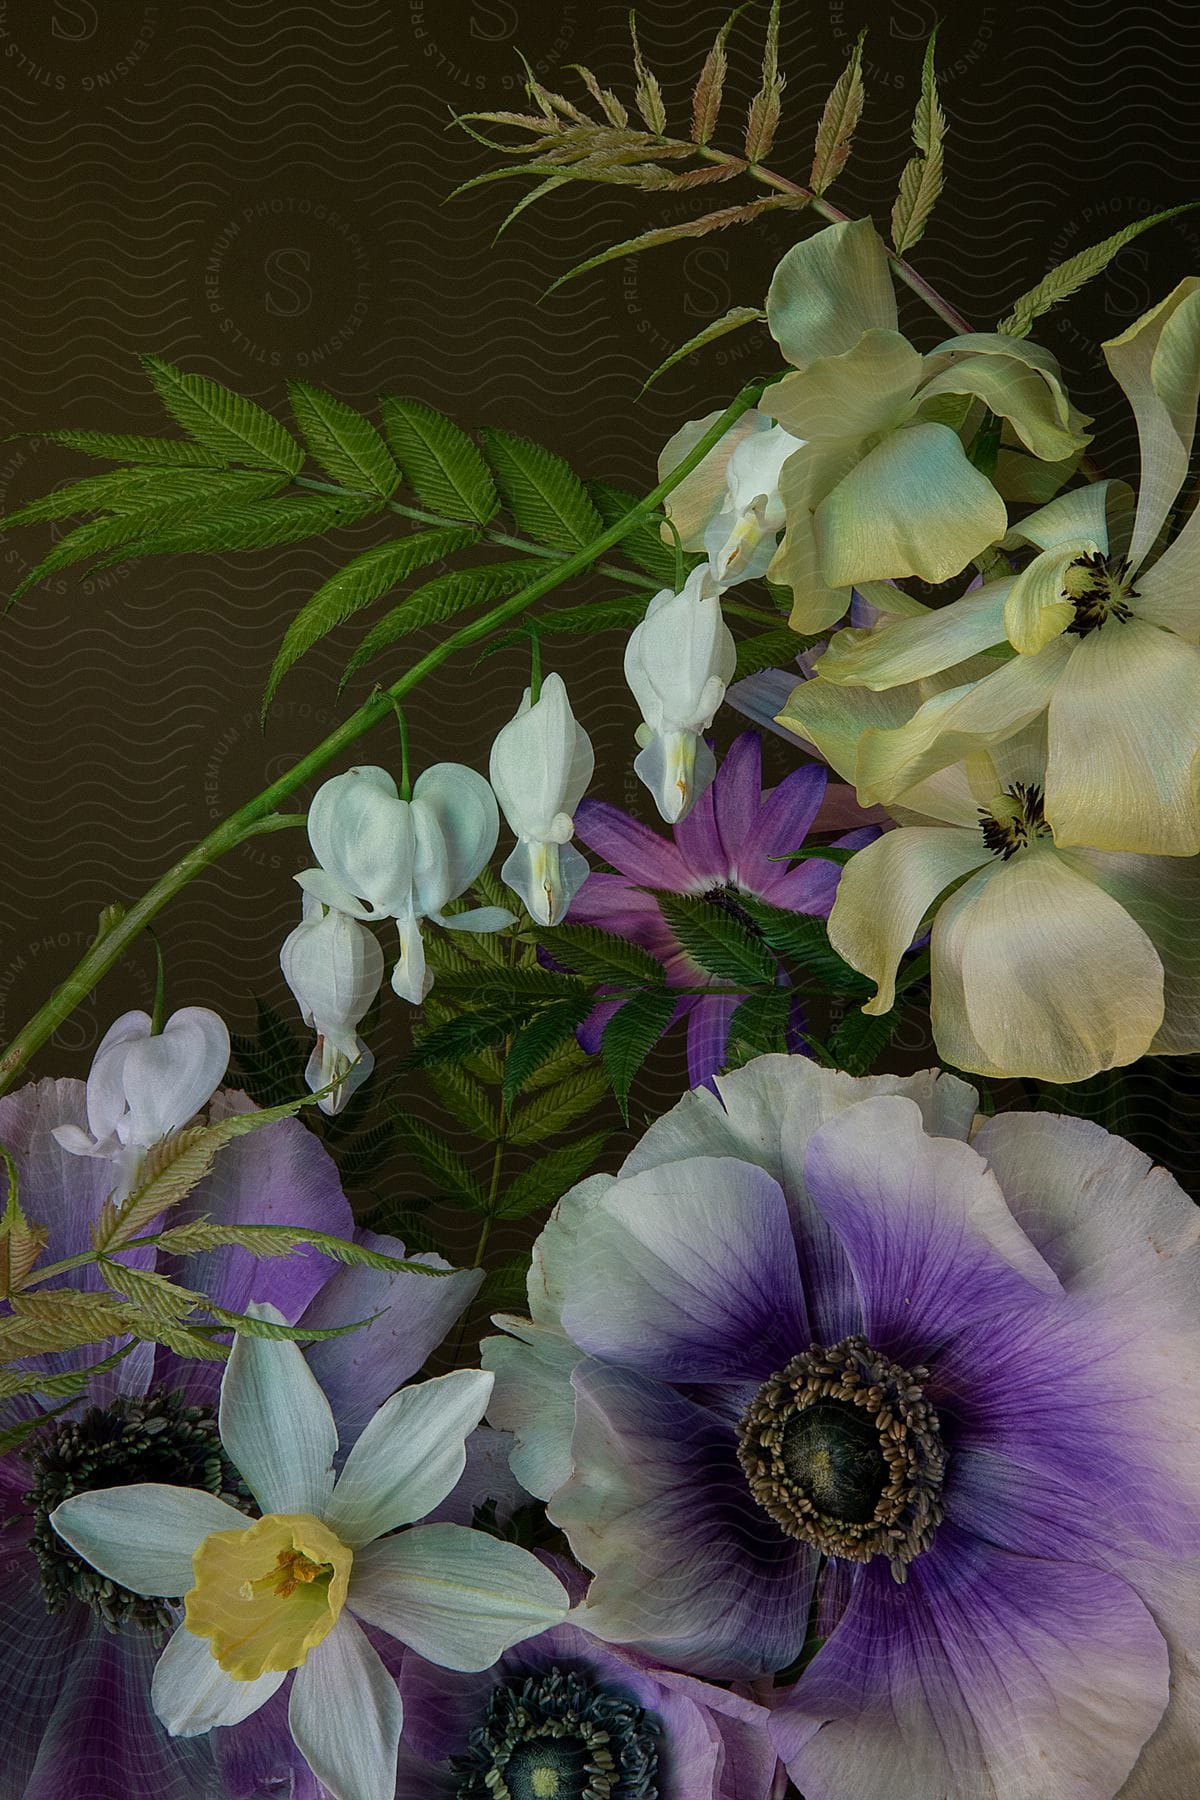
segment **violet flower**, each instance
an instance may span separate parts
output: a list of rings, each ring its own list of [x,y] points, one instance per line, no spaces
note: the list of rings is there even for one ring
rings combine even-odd
[[[561,1200],[536,1245],[528,1284],[531,1320],[501,1319],[511,1337],[485,1341],[482,1359],[497,1375],[490,1418],[517,1435],[514,1472],[539,1495],[594,1579],[575,1624],[710,1679],[790,1674],[772,1695],[771,1738],[806,1800],[1184,1800],[1200,1790],[1200,1237],[1196,1209],[1171,1176],[1090,1121],[1019,1112],[976,1121],[976,1091],[946,1073],[855,1079],[796,1058],[765,1057],[685,1098],[649,1130],[616,1179],[591,1178]]]
[[[755,930],[737,899],[748,894],[780,909],[828,917],[841,871],[830,861],[815,858],[792,865],[783,858],[802,845],[826,794],[826,770],[814,762],[795,769],[774,789],[763,793],[760,739],[748,731],[733,741],[713,782],[667,839],[607,803],[584,799],[576,811],[576,837],[618,870],[618,874],[591,873],[572,903],[572,922],[590,923],[648,949],[664,966],[668,986],[696,988],[717,982],[685,953],[647,888],[710,897]],[[688,1073],[691,1086],[709,1083],[724,1061],[730,1022],[739,1003],[737,996],[682,996],[670,1023],[688,1019]],[[579,1042],[588,1053],[597,1052],[604,1027],[621,1002],[600,1002],[579,1030]],[[857,848],[878,835],[868,827],[837,838],[838,846]]]
[[[150,1682],[163,1637],[182,1616],[169,1597],[150,1601],[107,1583],[55,1538],[47,1514],[70,1493],[146,1480],[203,1488],[247,1507],[250,1500],[222,1455],[214,1421],[222,1364],[182,1360],[160,1345],[140,1343],[65,1410],[27,1395],[0,1402],[0,1429],[53,1409],[58,1414],[20,1448],[0,1456],[0,1791],[27,1800],[219,1800],[244,1791],[226,1781],[223,1764],[254,1764],[266,1790],[294,1776],[290,1742],[271,1740],[276,1714],[195,1739],[171,1738],[150,1709]],[[343,1457],[382,1402],[420,1368],[477,1290],[480,1272],[464,1271],[439,1279],[340,1266],[310,1250],[262,1261],[231,1247],[159,1263],[163,1270],[230,1309],[244,1310],[251,1299],[270,1303],[289,1321],[329,1327],[381,1314],[359,1332],[311,1345],[306,1357],[335,1411]],[[171,1215],[172,1224],[205,1216],[215,1223],[286,1223],[349,1237],[392,1256],[406,1254],[398,1240],[356,1230],[334,1164],[313,1134],[297,1121],[283,1121],[224,1148],[209,1175]],[[26,1216],[50,1229],[44,1260],[59,1260],[89,1248],[89,1229],[113,1181],[108,1162],[69,1154],[55,1139],[56,1128],[83,1126],[87,1116],[83,1082],[42,1080],[0,1100],[0,1139],[16,1160]],[[48,1373],[88,1366],[120,1342],[40,1358]],[[244,1095],[221,1089],[211,1102],[211,1118],[254,1109]],[[102,1286],[95,1270],[85,1265],[62,1279],[77,1290]],[[121,1256],[154,1267],[152,1247]]]

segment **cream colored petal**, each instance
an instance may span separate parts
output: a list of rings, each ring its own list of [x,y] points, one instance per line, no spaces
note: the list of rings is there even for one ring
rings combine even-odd
[[[922,422],[891,433],[818,504],[815,515],[822,574],[829,586],[840,587],[859,581],[914,576],[937,583],[958,574],[972,559],[1003,536],[1007,527],[1006,508],[990,482],[971,465],[956,434],[944,425]]]
[[[864,732],[872,728],[888,730],[903,726],[921,703],[920,691],[912,687],[898,688],[879,693],[865,688],[845,688],[818,678],[799,682],[776,721],[816,746],[820,753],[839,775],[852,783],[856,778],[858,744]]]
[[[969,394],[981,400],[994,414],[1008,419],[1021,442],[1040,460],[1051,462],[1065,459],[1081,449],[1087,439],[1068,428],[1061,387],[1013,356],[974,355],[961,358],[922,387],[916,399],[922,404],[944,393]]]
[[[1100,547],[1094,539],[1075,538],[1043,551],[1015,578],[1004,609],[1004,628],[1009,641],[1021,655],[1033,656],[1062,634],[1075,617],[1074,604],[1064,591],[1065,572],[1073,561],[1092,554]]]
[[[1006,1072],[985,1052],[974,1033],[967,1010],[962,973],[963,952],[967,934],[963,922],[970,919],[973,900],[1004,866],[998,861],[991,861],[959,889],[939,908],[931,937],[930,1024],[940,1059],[955,1068],[980,1076],[1002,1077]]]
[[[833,637],[819,664],[820,679],[843,685],[887,689],[944,671],[1003,641],[1005,599],[1014,583],[1007,579],[993,582],[947,606],[873,630],[842,629]]]
[[[824,356],[772,387],[764,395],[759,407],[804,440],[863,438],[901,424],[921,375],[922,359],[905,338],[895,331],[870,330],[841,355]]]
[[[809,635],[821,632],[842,618],[852,601],[849,587],[833,588],[822,577],[812,512],[802,505],[789,507],[787,528],[767,570],[768,579],[791,590],[793,596],[789,624],[794,631]],[[784,471],[781,480],[781,493],[786,494],[790,464]]]
[[[1060,496],[1014,525],[1005,538],[1006,548],[1027,542],[1044,551],[1074,539],[1085,539],[1106,555],[1109,549],[1109,500],[1119,492],[1126,496],[1131,492],[1123,482],[1103,481],[1085,485]]]
[[[1170,631],[1191,643],[1200,642],[1200,510],[1194,507],[1178,536],[1152,566],[1138,574],[1136,584],[1138,592],[1137,615],[1148,622]]]
[[[1086,849],[1064,851],[1066,861],[1086,872],[1130,913],[1152,942],[1164,969],[1164,1017],[1150,1050],[1159,1054],[1190,1054],[1200,1049],[1200,909],[1200,858],[1169,858],[1114,854]]]
[[[751,411],[743,415],[670,495],[666,503],[666,511],[679,533],[685,551],[703,551],[705,526],[720,509],[725,497],[727,467],[737,445],[755,431],[771,429],[770,421]],[[720,411],[713,411],[700,419],[686,422],[668,441],[658,459],[658,477],[663,480],[689,454],[720,416]],[[663,540],[673,545],[674,539],[668,528],[663,527]]]
[[[854,855],[843,869],[829,923],[829,941],[846,962],[877,983],[877,993],[862,1009],[868,1014],[881,1014],[889,1010],[895,999],[895,975],[901,956],[911,943],[929,909],[950,885],[984,864],[990,856],[980,832],[939,827],[892,830]]]
[[[836,355],[853,346],[865,331],[875,328],[895,331],[897,320],[896,302],[886,251],[869,219],[830,225],[787,251],[773,274],[766,301],[769,328],[787,360],[800,368],[817,358]]]
[[[1046,708],[1070,651],[1059,638],[1037,657],[1015,659],[1000,665],[984,679],[934,695],[899,730],[872,730],[861,742],[856,772],[860,803],[888,802],[930,775],[1026,727]]]
[[[1098,849],[1168,856],[1192,856],[1200,849],[1200,650],[1135,618],[1124,623],[1112,620],[1077,643],[1050,702],[1046,813],[1059,845],[1084,844]]]
[[[1110,369],[1128,397],[1137,421],[1142,459],[1142,475],[1130,558],[1135,568],[1154,543],[1187,472],[1200,387],[1200,277],[1191,276],[1180,282],[1170,295],[1103,348]]]
[[[937,965],[946,931],[957,923],[961,933],[961,974],[969,1027],[987,1058],[1007,1075],[1062,1083],[1086,1079],[1097,1072],[1134,1061],[1148,1050],[1163,1018],[1163,967],[1146,933],[1118,903],[1043,842],[1017,854],[986,882],[954,898],[935,922],[931,944],[932,961]]]

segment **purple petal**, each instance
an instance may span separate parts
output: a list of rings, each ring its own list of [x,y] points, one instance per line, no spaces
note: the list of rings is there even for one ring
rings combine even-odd
[[[763,797],[758,811],[747,820],[747,828],[737,849],[736,863],[739,883],[753,891],[761,891],[761,883],[788,865],[768,862],[767,857],[796,850],[803,845],[824,793],[827,779],[825,768],[815,763],[808,763],[794,770],[773,790]]]
[[[760,1168],[728,1158],[699,1157],[668,1164],[611,1184],[603,1196],[573,1216],[574,1232],[567,1241],[569,1266],[555,1273],[564,1290],[562,1329],[586,1352],[659,1379],[691,1382],[762,1381],[811,1341],[786,1199],[777,1183]],[[548,1272],[552,1234],[546,1233],[542,1249]]]
[[[450,1494],[426,1516],[425,1522],[448,1522],[470,1527],[474,1525],[476,1510],[490,1501],[495,1503],[495,1517],[501,1528],[506,1527],[516,1511],[527,1505],[530,1497],[511,1472],[508,1462],[514,1447],[514,1435],[481,1424],[466,1439],[466,1464],[462,1475]]]
[[[673,826],[676,845],[688,869],[688,885],[691,890],[703,891],[728,879],[728,863],[714,811],[714,783],[703,791],[690,811]]]
[[[916,1559],[902,1588],[878,1559],[863,1570],[839,1626],[770,1722],[771,1736],[807,1800],[929,1800],[932,1795],[1008,1796],[1020,1800],[1070,1794],[1072,1800],[1112,1800],[1159,1720],[1167,1700],[1167,1649],[1149,1613],[1128,1585],[1105,1571],[1017,1556],[970,1539],[943,1523],[933,1549]]]
[[[210,1735],[214,1756],[229,1800],[262,1800],[268,1795],[286,1796],[288,1800],[326,1800],[327,1790],[318,1782],[294,1742],[288,1723],[289,1680],[255,1713],[235,1727],[215,1729]]]
[[[638,884],[680,892],[688,887],[689,872],[677,846],[608,803],[584,798],[575,812],[575,836],[626,878]]]
[[[26,1519],[17,1527],[0,1533],[0,1689],[0,1768],[13,1796],[21,1795],[37,1757],[40,1742],[77,1650],[90,1631],[91,1616],[81,1604],[72,1604],[62,1615],[47,1614],[37,1565],[28,1546],[28,1523]],[[29,1482],[29,1466],[15,1457],[0,1459],[0,1522],[15,1511]]]
[[[604,1030],[611,1019],[625,1002],[622,1000],[598,1002],[576,1029],[576,1039],[581,1049],[589,1055],[599,1054]]]
[[[593,924],[610,933],[641,945],[665,963],[681,954],[680,947],[652,896],[632,888],[622,877],[593,873],[587,879],[572,902],[571,922]]]
[[[42,1738],[36,1762],[22,1792],[22,1800],[109,1800],[116,1794],[124,1800],[222,1800],[223,1792],[208,1739],[171,1737],[150,1708],[150,1678],[160,1652],[146,1633],[129,1629],[110,1635],[95,1621],[71,1658]]]
[[[309,1365],[329,1400],[338,1426],[340,1453],[346,1452],[384,1401],[423,1366],[475,1296],[482,1281],[482,1271],[467,1268],[443,1277],[335,1265],[334,1272],[302,1314],[302,1323],[323,1329],[380,1314],[372,1322],[349,1335],[312,1344],[306,1354]],[[402,1242],[359,1228],[350,1234],[361,1247],[401,1259],[408,1255]],[[411,1259],[429,1267],[446,1269],[452,1266],[438,1255],[422,1254]]]
[[[835,899],[842,871],[841,866],[825,858],[810,857],[793,866],[783,863],[766,865],[776,871],[760,889],[763,898],[783,909],[827,917]],[[855,849],[874,841],[880,834],[875,827],[865,827],[839,837],[831,847]]]
[[[714,995],[698,998],[689,1018],[687,1042],[689,1087],[711,1086],[713,1076],[724,1064],[731,1020],[741,1002],[741,996]]]
[[[734,1434],[727,1426],[667,1387],[627,1371],[590,1363],[575,1369],[576,1425],[572,1447],[577,1471],[550,1503],[548,1515],[565,1530],[576,1555],[596,1572],[584,1607],[574,1617],[596,1636],[634,1647],[690,1672],[712,1677],[749,1678],[789,1665],[803,1645],[812,1580],[812,1561],[805,1547],[785,1537],[753,1501],[736,1458]]]
[[[771,668],[744,678],[728,688],[725,701],[735,711],[794,746],[800,742],[809,753],[813,748],[795,733],[777,724],[777,718],[802,678],[802,671],[794,665],[784,669]]]
[[[918,1365],[965,1327],[1043,1294],[1061,1292],[1056,1278],[1013,1219],[996,1182],[979,1156],[964,1143],[926,1136],[918,1107],[897,1095],[865,1099],[820,1127],[810,1138],[804,1160],[805,1179],[813,1202],[837,1235],[850,1263],[861,1304],[864,1334],[875,1348],[905,1366]]]
[[[693,875],[692,887],[735,881],[739,849],[754,824],[761,797],[761,746],[756,732],[744,732],[736,738],[725,755],[715,780],[687,817],[675,827],[675,839]]]

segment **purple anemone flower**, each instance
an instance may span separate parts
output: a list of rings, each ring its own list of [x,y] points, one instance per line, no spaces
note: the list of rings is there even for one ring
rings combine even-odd
[[[501,1319],[511,1337],[486,1340],[482,1360],[498,1375],[490,1418],[515,1432],[514,1472],[540,1495],[594,1580],[575,1621],[597,1635],[708,1678],[780,1677],[770,1697],[772,1742],[809,1800],[1188,1800],[1200,1787],[1200,1215],[1171,1176],[1094,1123],[1037,1113],[975,1119],[976,1092],[946,1073],[855,1079],[796,1058],[765,1057],[687,1097],[651,1128],[616,1178],[591,1178],[561,1201],[536,1244],[529,1282],[531,1320]]]
[[[576,837],[617,869],[618,874],[591,873],[571,903],[571,921],[594,925],[642,946],[663,963],[668,985],[696,988],[716,981],[687,955],[646,888],[713,898],[755,929],[738,907],[739,895],[750,895],[781,909],[827,917],[835,898],[840,869],[821,858],[790,865],[783,857],[802,846],[825,799],[827,773],[813,762],[792,771],[775,789],[763,793],[760,739],[748,731],[734,740],[713,782],[667,839],[607,803],[584,799],[575,812]],[[691,995],[679,999],[670,1024],[687,1017],[689,1084],[707,1084],[723,1063],[730,1025],[738,997]],[[580,1028],[579,1040],[589,1054],[598,1050],[603,1029],[621,1002],[600,1002]],[[834,840],[839,847],[857,848],[875,839],[878,830],[866,827]]]
[[[219,1448],[215,1412],[222,1363],[185,1361],[159,1345],[140,1343],[68,1406],[24,1396],[0,1402],[0,1427],[54,1413],[20,1449],[0,1455],[0,1796],[17,1800],[215,1800],[282,1791],[309,1800],[286,1726],[277,1742],[270,1736],[274,1716],[196,1738],[169,1737],[150,1707],[150,1682],[163,1637],[182,1615],[170,1597],[150,1602],[107,1583],[69,1550],[47,1525],[47,1513],[71,1492],[148,1480],[203,1487],[249,1506]],[[251,1299],[275,1305],[287,1322],[329,1327],[380,1314],[359,1332],[311,1345],[307,1359],[334,1407],[343,1456],[384,1399],[419,1369],[479,1287],[478,1270],[437,1278],[341,1266],[310,1250],[262,1262],[239,1248],[225,1248],[157,1266],[226,1307],[242,1311]],[[398,1240],[356,1230],[334,1164],[316,1138],[299,1121],[283,1121],[228,1145],[207,1177],[170,1216],[173,1224],[205,1216],[213,1222],[293,1224],[347,1237],[396,1257],[406,1254]],[[50,1228],[44,1260],[56,1261],[90,1248],[89,1229],[113,1180],[108,1162],[66,1154],[51,1135],[53,1127],[86,1123],[84,1083],[44,1079],[0,1100],[0,1139],[15,1158],[25,1216]],[[114,1342],[40,1359],[48,1373],[86,1366],[121,1344]],[[222,1090],[212,1099],[210,1117],[255,1110],[244,1094]],[[102,1284],[86,1266],[60,1278],[61,1284],[90,1290]],[[154,1267],[149,1247],[126,1257]],[[242,1785],[238,1769],[255,1769],[255,1785]]]
[[[787,1778],[768,1736],[768,1712],[753,1700],[672,1670],[632,1649],[604,1644],[568,1622],[516,1646],[480,1675],[448,1671],[406,1650],[399,1682],[405,1713],[397,1792],[407,1800],[493,1800],[493,1796],[594,1795],[604,1800],[775,1800],[785,1792]],[[580,1576],[557,1558],[545,1558],[576,1596],[583,1589]]]

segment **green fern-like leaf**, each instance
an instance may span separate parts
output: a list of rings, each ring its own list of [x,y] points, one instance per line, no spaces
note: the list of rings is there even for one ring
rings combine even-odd
[[[1101,242],[1070,257],[1050,271],[1044,278],[1015,302],[1011,310],[996,326],[996,331],[1014,337],[1026,337],[1034,320],[1071,295],[1105,268],[1120,249],[1150,228],[1195,208],[1200,202],[1191,202],[1163,211],[1132,223]]]
[[[199,443],[227,460],[283,470],[289,475],[297,473],[304,463],[304,452],[280,423],[256,404],[204,376],[186,373],[156,356],[145,356],[141,359],[162,402],[171,417]]]
[[[508,1141],[514,1144],[537,1144],[566,1129],[592,1110],[608,1092],[608,1080],[603,1070],[592,1064],[554,1084],[520,1100],[508,1130]]]
[[[413,631],[431,623],[440,622],[465,609],[515,593],[544,571],[544,564],[519,560],[451,572],[425,584],[391,610],[369,632],[347,666],[342,683],[377,654]]]
[[[644,991],[624,1003],[605,1025],[601,1041],[601,1059],[626,1124],[629,1120],[628,1097],[633,1078],[651,1050],[671,1022],[678,999],[674,992],[658,989]]]
[[[499,498],[481,453],[464,431],[444,415],[413,399],[385,395],[380,404],[388,440],[404,474],[425,507],[452,518],[486,525],[498,509]]]
[[[822,195],[844,169],[865,102],[865,91],[861,75],[862,54],[866,33],[865,27],[858,36],[845,69],[827,98],[818,127],[809,185],[814,194]]]
[[[482,430],[481,437],[502,494],[519,527],[540,543],[561,550],[581,549],[601,533],[604,524],[583,485],[564,460],[538,444],[490,426]]]
[[[137,540],[128,553],[134,555],[225,552],[266,548],[301,541],[356,522],[381,509],[381,500],[355,496],[336,497],[282,494],[252,506],[224,507],[210,516],[158,527]]]
[[[400,473],[383,439],[367,419],[332,394],[302,380],[289,381],[289,392],[294,417],[312,457],[334,480],[354,488],[364,486],[384,498],[389,498],[399,484]]]
[[[611,1133],[602,1129],[563,1146],[558,1146],[541,1156],[511,1182],[497,1210],[498,1218],[520,1218],[555,1203],[588,1172],[602,1153]]]
[[[55,443],[84,454],[106,460],[199,466],[224,466],[229,458],[205,445],[186,440],[128,434],[61,430],[31,434],[42,441]]]
[[[738,306],[733,308],[716,320],[711,322],[667,357],[646,379],[642,387],[642,393],[668,370],[697,351],[748,324],[765,322],[767,314],[759,308]]]
[[[923,65],[921,91],[912,126],[912,135],[917,154],[905,165],[892,215],[892,238],[896,253],[902,255],[919,241],[943,185],[943,145],[946,123],[938,95],[934,62],[937,33],[936,27],[928,42]]]

